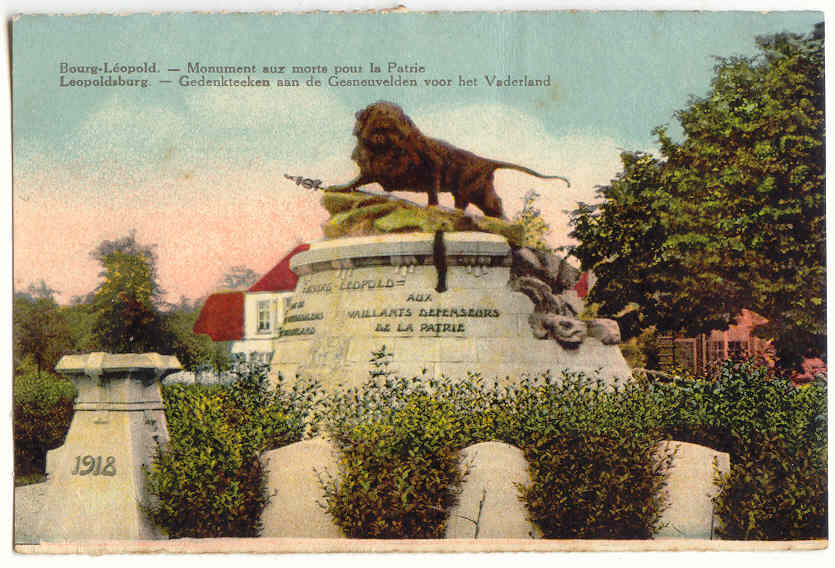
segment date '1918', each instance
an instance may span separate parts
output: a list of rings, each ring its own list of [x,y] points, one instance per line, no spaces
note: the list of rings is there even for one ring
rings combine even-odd
[[[73,475],[116,476],[115,456],[108,456],[102,467],[102,456],[95,457],[91,455],[76,456],[75,466],[71,473]]]

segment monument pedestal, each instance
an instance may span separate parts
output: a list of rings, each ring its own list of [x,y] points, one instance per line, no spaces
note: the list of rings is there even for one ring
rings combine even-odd
[[[164,538],[145,517],[139,506],[146,501],[143,466],[150,467],[157,444],[165,445],[169,439],[159,382],[167,374],[182,368],[175,357],[155,354],[91,354],[63,356],[55,370],[69,377],[78,391],[73,419],[63,446],[47,453],[47,475],[45,504],[40,514],[37,536],[43,541],[110,540],[116,539],[137,540]]]
[[[531,321],[536,307],[527,295],[511,288],[512,250],[502,236],[478,232],[452,232],[439,235],[415,233],[336,239],[312,244],[309,250],[293,256],[290,268],[300,276],[295,292],[286,305],[284,321],[274,345],[273,371],[292,381],[297,375],[315,377],[328,388],[357,386],[369,378],[371,353],[384,346],[392,355],[389,371],[401,376],[431,375],[462,379],[469,372],[481,373],[484,378],[515,381],[522,373],[533,375],[550,370],[555,376],[566,370],[593,374],[599,371],[605,380],[628,377],[632,374],[617,345],[590,336],[570,348],[550,339],[536,338]]]

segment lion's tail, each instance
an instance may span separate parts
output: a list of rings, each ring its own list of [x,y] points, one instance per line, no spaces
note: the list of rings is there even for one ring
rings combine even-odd
[[[522,172],[543,179],[559,179],[565,182],[569,188],[571,186],[570,181],[565,177],[557,175],[545,175],[523,166],[507,162],[500,162],[496,161],[494,164],[494,169],[510,169]]]

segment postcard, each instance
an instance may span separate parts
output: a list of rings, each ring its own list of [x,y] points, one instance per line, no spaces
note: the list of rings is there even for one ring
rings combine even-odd
[[[13,145],[15,551],[29,553],[218,552],[399,552],[679,550],[819,550],[827,547],[824,19],[822,12],[413,12],[399,9],[375,12],[18,15],[11,22]]]

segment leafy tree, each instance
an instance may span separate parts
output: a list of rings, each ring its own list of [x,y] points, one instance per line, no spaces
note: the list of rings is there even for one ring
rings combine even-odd
[[[70,328],[54,298],[55,291],[50,289],[42,279],[37,285],[30,285],[26,292],[15,292],[13,309],[14,343],[14,361],[17,368],[27,357],[36,365],[36,373],[39,378],[42,371],[53,369],[62,354],[72,348],[72,338]]]
[[[157,351],[168,352],[159,308],[161,291],[157,282],[156,257],[152,246],[139,245],[133,231],[127,236],[111,241],[104,241],[90,254],[102,264],[103,270],[99,275],[104,279],[95,290],[92,300],[91,309],[94,315],[94,333],[98,347],[111,352],[138,352]]]
[[[95,315],[92,309],[92,293],[88,303],[75,302],[68,306],[61,306],[61,312],[70,329],[72,351],[77,352],[88,352],[100,350],[96,343],[95,324]]]
[[[523,198],[523,208],[513,219],[514,223],[519,223],[523,226],[524,232],[520,246],[532,248],[552,252],[551,248],[547,243],[546,237],[551,232],[550,228],[542,217],[540,209],[534,204],[541,195],[534,190],[529,190]]]
[[[249,288],[258,280],[259,276],[254,270],[244,266],[239,265],[231,267],[227,273],[222,277],[218,284],[219,288],[228,289],[242,289]]]
[[[599,206],[582,205],[572,214],[573,236],[581,242],[572,250],[586,268],[594,269],[598,279],[589,299],[600,304],[600,314],[618,318],[627,337],[654,324],[660,332],[702,333],[711,329],[725,329],[744,308],[754,309],[770,321],[760,332],[774,338],[783,365],[792,366],[807,352],[823,353],[825,332],[824,105],[823,24],[806,35],[782,33],[756,39],[760,52],[756,57],[719,58],[709,95],[693,101],[677,115],[684,132],[683,142],[675,142],[661,126],[655,130],[661,147],[660,158],[634,151],[622,153],[623,171],[598,193],[606,200]]]
[[[229,356],[225,348],[220,344],[213,342],[209,336],[204,334],[198,335],[193,332],[194,325],[198,317],[204,300],[191,301],[184,297],[164,315],[166,336],[170,342],[171,349],[185,369],[194,371],[209,367],[219,370],[225,370],[229,365]]]

